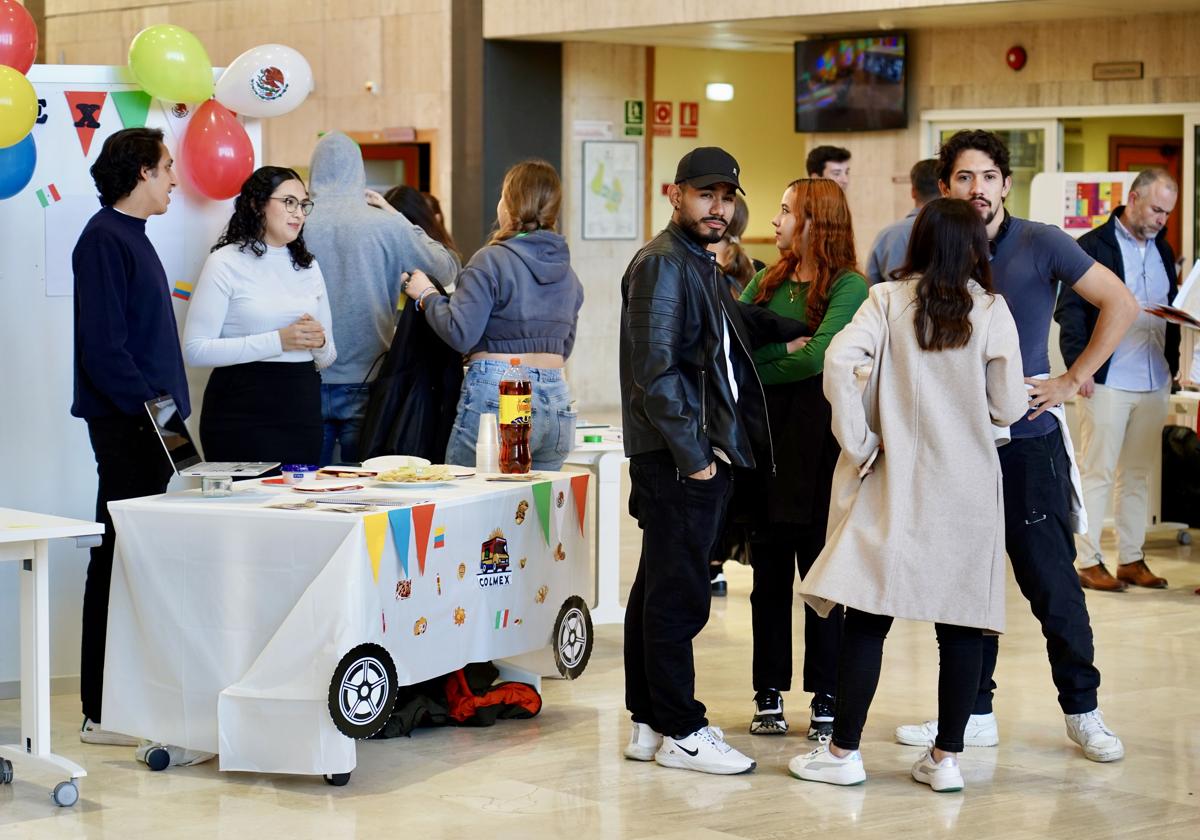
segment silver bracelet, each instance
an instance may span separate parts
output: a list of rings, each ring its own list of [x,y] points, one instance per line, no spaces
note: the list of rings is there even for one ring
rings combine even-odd
[[[436,292],[436,287],[430,286],[420,293],[416,301],[417,306],[419,310],[423,310],[423,300],[430,294]]]

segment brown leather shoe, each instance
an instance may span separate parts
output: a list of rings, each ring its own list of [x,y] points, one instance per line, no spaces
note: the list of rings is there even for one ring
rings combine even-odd
[[[1093,566],[1078,570],[1079,581],[1083,588],[1101,591],[1125,591],[1129,585],[1114,577],[1106,568],[1102,562]]]
[[[1154,575],[1143,559],[1132,563],[1119,565],[1117,571],[1117,580],[1138,586],[1150,588],[1165,589],[1168,585],[1167,579]]]

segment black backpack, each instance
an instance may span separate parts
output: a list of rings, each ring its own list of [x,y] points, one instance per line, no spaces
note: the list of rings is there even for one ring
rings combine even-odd
[[[371,382],[365,416],[359,439],[359,452],[362,460],[382,455],[412,455],[427,459],[433,463],[443,463],[456,412],[463,380],[463,356],[444,343],[428,324],[424,315],[410,300],[398,313],[395,332],[389,350],[381,356],[382,364],[377,378]],[[446,295],[443,286],[431,278],[439,293]]]
[[[1182,522],[1194,527],[1200,525],[1200,439],[1192,429],[1180,426],[1165,426],[1163,434],[1162,468],[1161,521]]]

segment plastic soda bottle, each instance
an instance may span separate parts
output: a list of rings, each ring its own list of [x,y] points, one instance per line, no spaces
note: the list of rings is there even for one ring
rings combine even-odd
[[[510,365],[499,384],[499,416],[500,438],[499,468],[501,473],[528,473],[531,468],[531,452],[530,448],[532,403],[532,389],[530,381],[518,358],[510,358]]]

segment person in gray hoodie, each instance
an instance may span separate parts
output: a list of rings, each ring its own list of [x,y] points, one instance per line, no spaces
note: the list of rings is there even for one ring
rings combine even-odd
[[[404,280],[404,292],[418,304],[435,333],[449,345],[468,356],[469,363],[446,455],[448,464],[474,465],[480,414],[499,412],[499,383],[512,358],[519,357],[533,385],[531,449],[533,469],[558,470],[573,447],[576,418],[561,370],[573,347],[584,290],[571,266],[567,241],[555,231],[561,200],[561,183],[555,168],[545,161],[531,160],[515,165],[507,171],[497,209],[497,229],[490,241],[469,260],[451,297],[443,297],[420,270]]]
[[[308,247],[321,265],[333,315],[337,360],[322,372],[321,396],[324,425],[321,465],[333,463],[336,445],[340,445],[340,462],[358,462],[357,443],[369,393],[365,383],[375,360],[387,350],[392,338],[403,273],[421,269],[446,284],[452,283],[460,268],[459,258],[401,215],[389,213],[368,205],[363,160],[358,145],[343,133],[333,131],[319,140],[312,156],[310,190],[315,205],[304,230]]]

